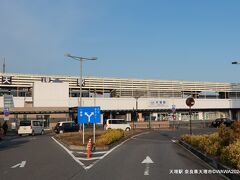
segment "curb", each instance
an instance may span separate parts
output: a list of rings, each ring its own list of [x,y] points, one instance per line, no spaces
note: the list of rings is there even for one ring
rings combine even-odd
[[[189,144],[181,140],[178,141],[180,145],[181,145],[185,148],[191,152],[199,158],[205,162],[209,165],[216,170],[224,170],[231,171],[232,169],[224,165],[218,161],[210,157],[209,157],[205,154],[194,148]],[[223,173],[222,174],[218,174],[228,179],[234,180],[238,180],[240,179],[240,175],[239,174]]]
[[[145,132],[138,132],[138,133],[130,135],[130,136],[122,138],[122,139],[113,143],[109,145],[99,146],[95,146],[94,148],[94,152],[99,151],[106,151],[110,150],[116,146],[127,140],[132,138],[133,137],[143,133]],[[73,151],[84,151],[85,153],[86,149],[86,145],[73,145],[69,144],[66,142],[55,137],[57,141],[61,142],[68,150]]]

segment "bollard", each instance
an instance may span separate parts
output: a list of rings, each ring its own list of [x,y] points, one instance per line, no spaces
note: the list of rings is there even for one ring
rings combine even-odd
[[[89,160],[91,156],[91,152],[92,144],[91,139],[90,138],[87,144],[87,157]]]

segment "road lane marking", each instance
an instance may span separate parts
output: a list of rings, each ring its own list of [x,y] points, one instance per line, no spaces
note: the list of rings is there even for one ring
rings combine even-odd
[[[101,151],[97,152],[91,152],[91,154],[104,154],[108,152],[109,151]],[[85,154],[86,155],[88,153],[79,151],[75,153],[81,154]]]
[[[145,170],[144,171],[144,175],[149,175],[149,164],[146,164]]]
[[[86,166],[73,155],[71,151],[70,151],[64,146],[60,143],[53,137],[51,138],[66,151],[74,160],[76,162],[81,165],[85,170]]]
[[[92,154],[104,154],[108,152],[109,151],[100,151],[96,152],[92,152]]]
[[[141,135],[147,134],[150,132],[143,132],[145,133],[141,133],[131,137],[132,138],[127,139],[118,145],[106,152],[106,154],[104,154],[104,155],[100,157],[101,158],[90,165],[86,167],[86,171],[87,170],[91,168],[97,163],[101,160],[103,159],[112,152],[119,147],[128,141],[129,141],[134,138]]]
[[[144,175],[149,175],[150,168],[150,164],[154,163],[150,157],[148,155],[142,162],[142,164],[146,164],[145,170],[144,171]]]
[[[149,134],[151,132],[146,132],[142,133],[132,136],[131,139],[134,139],[139,136]]]
[[[26,161],[22,161],[22,162],[15,165],[10,168],[15,168],[19,167],[20,168],[24,168],[26,164]]]
[[[77,159],[86,161],[97,160],[102,158],[100,157],[91,157],[90,159],[88,158],[83,158],[79,157]]]
[[[133,139],[138,136],[150,133],[148,132],[143,132],[145,133],[141,133],[131,137],[132,138],[127,139],[121,143],[114,147],[108,151],[94,152],[96,154],[103,154],[103,153],[105,154],[99,157],[97,157],[98,159],[94,162],[91,164],[87,166],[83,164],[80,160],[80,157],[76,157],[73,155],[73,151],[68,150],[66,147],[59,142],[53,137],[51,137],[54,141],[64,149],[74,160],[75,161],[85,169],[83,170],[88,170],[93,167],[96,163],[103,159],[112,152],[119,147],[128,141],[132,140]],[[76,152],[80,154],[84,154],[84,152]],[[92,160],[93,160],[93,158],[89,159]],[[86,159],[81,159],[84,160]]]

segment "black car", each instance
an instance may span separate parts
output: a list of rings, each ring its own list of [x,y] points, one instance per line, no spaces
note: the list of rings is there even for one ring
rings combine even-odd
[[[79,130],[79,125],[72,121],[65,121],[61,122],[58,122],[55,127],[54,130],[56,133],[72,132],[78,132]]]
[[[230,119],[226,118],[219,118],[215,120],[211,123],[212,128],[213,127],[218,127],[222,124],[223,124],[228,127],[232,125],[234,121]]]

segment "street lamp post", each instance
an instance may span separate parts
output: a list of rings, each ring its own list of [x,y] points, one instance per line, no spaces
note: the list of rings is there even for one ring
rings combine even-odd
[[[83,66],[83,61],[92,60],[97,60],[97,57],[90,57],[92,58],[82,57],[74,56],[68,53],[66,53],[65,56],[71,58],[75,60],[80,61],[80,79],[79,83],[80,89],[79,93],[80,92],[78,105],[79,105],[80,108],[82,105],[82,82]],[[84,143],[84,123],[83,125],[83,145]]]
[[[192,114],[191,108],[195,103],[195,101],[193,97],[188,97],[186,100],[186,104],[189,108],[189,112],[190,118],[189,122],[190,124],[190,130],[189,128],[190,132],[190,135],[192,135],[192,124],[191,120],[192,122],[191,118]]]
[[[232,62],[232,64],[240,64],[240,62],[239,61],[236,61]]]
[[[136,101],[136,111],[135,116],[136,118],[136,123],[138,120],[138,100],[140,96],[136,96],[134,97]],[[133,129],[135,129],[135,125],[134,122],[135,120],[133,120]]]
[[[240,63],[240,61],[235,61],[231,63],[234,64],[239,65]]]

